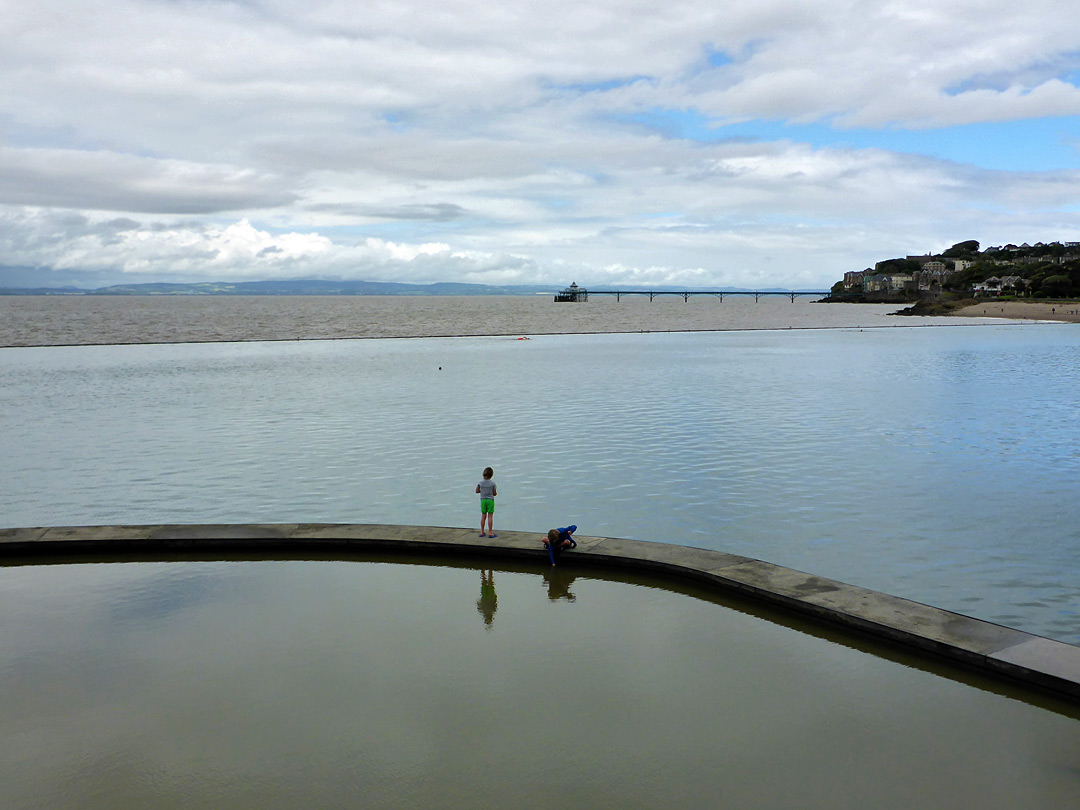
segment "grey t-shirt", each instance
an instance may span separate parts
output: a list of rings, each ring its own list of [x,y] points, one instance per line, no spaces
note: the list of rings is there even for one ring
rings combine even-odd
[[[494,494],[496,487],[494,479],[482,479],[478,485],[481,499],[492,499],[496,496]]]

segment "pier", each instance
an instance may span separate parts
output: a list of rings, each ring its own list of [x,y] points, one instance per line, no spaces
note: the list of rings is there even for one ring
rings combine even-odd
[[[694,291],[655,291],[633,290],[588,290],[586,295],[615,295],[617,302],[622,296],[647,295],[651,301],[657,296],[671,295],[683,297],[683,301],[688,301],[691,296],[716,296],[722,302],[725,296],[753,296],[757,302],[761,297],[772,296],[787,296],[793,303],[799,296],[826,296],[831,294],[827,291]]]
[[[590,295],[603,295],[614,296],[618,302],[624,296],[648,296],[650,301],[659,296],[681,296],[685,303],[692,296],[714,296],[722,303],[725,296],[753,296],[756,302],[762,297],[773,296],[787,296],[793,304],[798,296],[829,296],[831,291],[781,290],[751,291],[737,290],[728,291],[710,290],[656,290],[612,289],[590,290],[572,283],[570,286],[555,294],[554,302],[587,302]]]

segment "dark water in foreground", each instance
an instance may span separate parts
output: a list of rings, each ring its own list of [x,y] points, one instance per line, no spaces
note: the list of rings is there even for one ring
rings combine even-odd
[[[1080,726],[1073,715],[1017,700],[977,682],[961,682],[745,612],[656,587],[584,577],[553,581],[544,566],[511,571],[347,561],[188,562],[0,568],[4,645],[0,668],[0,777],[6,810],[126,810],[130,808],[495,808],[917,808],[1063,808],[1080,802]]]

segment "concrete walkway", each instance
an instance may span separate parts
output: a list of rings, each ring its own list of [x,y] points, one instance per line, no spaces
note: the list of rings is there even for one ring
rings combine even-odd
[[[1080,647],[746,557],[678,545],[601,537],[576,536],[579,548],[564,554],[564,565],[577,568],[593,566],[641,571],[682,578],[724,593],[742,595],[966,665],[982,672],[1073,698],[1080,698]],[[459,555],[491,562],[501,560],[547,562],[539,533],[499,532],[496,539],[477,537],[477,529],[371,524],[230,524],[20,528],[0,529],[0,561],[68,555],[143,554],[201,551],[295,551],[384,552]]]

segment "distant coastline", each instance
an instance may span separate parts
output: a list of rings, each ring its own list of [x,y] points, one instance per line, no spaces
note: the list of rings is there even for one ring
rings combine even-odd
[[[534,285],[496,285],[444,282],[428,284],[415,284],[399,282],[377,282],[358,280],[288,279],[238,282],[167,283],[138,283],[89,288],[69,286],[59,287],[26,287],[16,286],[0,287],[0,295],[48,295],[125,296],[142,295],[165,296],[252,296],[265,295],[328,296],[377,295],[412,295],[421,296],[444,295],[458,296],[463,295],[520,295],[553,294],[556,288],[552,286]]]
[[[408,296],[494,296],[555,295],[563,285],[495,285],[471,283],[443,282],[424,284],[355,280],[288,279],[239,282],[163,283],[138,283],[89,288],[71,286],[47,287],[0,286],[0,295],[113,296]],[[737,287],[700,288],[708,292],[757,293],[791,292],[781,288],[763,288],[759,290]],[[651,285],[647,287],[627,288],[666,293],[684,292],[685,287],[666,285]]]

